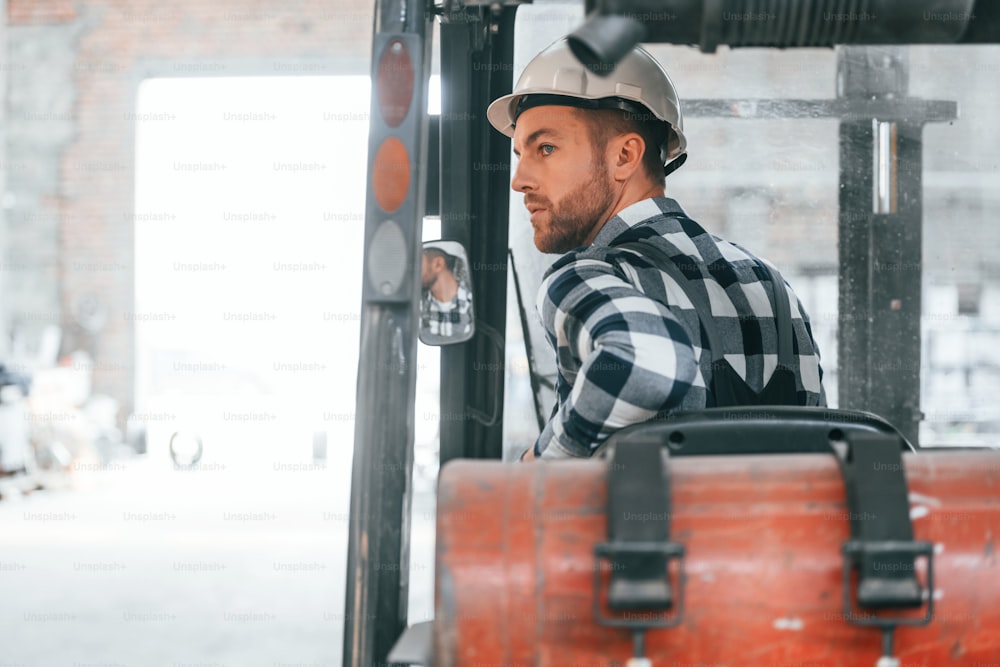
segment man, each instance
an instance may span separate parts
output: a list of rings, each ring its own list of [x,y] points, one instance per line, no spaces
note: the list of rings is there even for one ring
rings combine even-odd
[[[791,289],[747,250],[711,235],[686,216],[676,201],[665,197],[664,178],[684,162],[686,142],[677,95],[668,76],[647,52],[636,46],[608,76],[596,76],[575,60],[564,38],[543,51],[528,65],[511,94],[492,102],[487,116],[495,128],[511,137],[518,162],[511,188],[524,194],[537,248],[544,253],[566,253],[548,270],[539,289],[538,309],[557,360],[557,406],[534,446],[521,459],[587,457],[616,430],[673,412],[718,405],[778,403],[804,405],[825,405],[818,354],[804,311]],[[778,281],[787,292],[789,306],[774,288]],[[675,265],[666,271],[657,257],[667,258]],[[778,328],[776,314],[788,325]],[[784,342],[779,364],[779,335]]]
[[[423,293],[421,326],[423,338],[429,342],[443,342],[465,339],[471,331],[472,323],[470,294],[467,286],[456,277],[457,257],[436,246],[428,245],[423,249],[422,258],[421,277]]]

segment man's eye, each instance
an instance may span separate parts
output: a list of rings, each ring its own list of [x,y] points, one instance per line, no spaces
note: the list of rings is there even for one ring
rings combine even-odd
[[[540,152],[544,155],[550,155],[554,151],[555,147],[548,144],[544,144],[539,147]]]

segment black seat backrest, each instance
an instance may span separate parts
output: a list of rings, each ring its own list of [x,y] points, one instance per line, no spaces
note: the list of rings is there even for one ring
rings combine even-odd
[[[697,411],[675,413],[668,419],[650,421],[628,427],[615,433],[595,452],[594,456],[603,456],[617,443],[627,439],[659,439],[673,456],[745,454],[832,453],[834,443],[843,442],[853,433],[879,433],[898,437],[903,450],[914,449],[897,429],[881,417],[867,412],[816,407],[774,406],[753,406],[749,407],[713,408]]]

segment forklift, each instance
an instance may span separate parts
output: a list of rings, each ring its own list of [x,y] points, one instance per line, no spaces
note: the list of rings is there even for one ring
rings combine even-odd
[[[908,96],[906,45],[941,44],[979,45],[1000,43],[1000,4],[985,0],[585,0],[583,22],[568,36],[577,58],[594,71],[610,68],[637,43],[687,45],[711,55],[720,48],[837,49],[837,96],[832,99],[681,100],[689,117],[827,119],[839,121],[838,255],[839,309],[854,314],[838,328],[838,409],[769,407],[713,409],[623,429],[588,460],[524,465],[502,462],[505,340],[509,270],[510,173],[510,140],[489,127],[485,107],[514,87],[515,15],[525,0],[377,0],[375,7],[361,330],[344,629],[344,664],[356,667],[397,664],[458,665],[987,665],[1000,660],[1000,454],[981,449],[928,450],[920,445],[922,127],[956,119],[956,103]],[[421,334],[422,225],[425,216],[440,216],[442,238],[459,249],[474,304],[474,332],[441,347],[441,414],[440,438],[434,621],[406,627],[417,344]],[[440,49],[441,116],[426,114],[433,48]],[[954,521],[917,522],[922,512],[941,513]],[[543,389],[533,373],[535,407]]]

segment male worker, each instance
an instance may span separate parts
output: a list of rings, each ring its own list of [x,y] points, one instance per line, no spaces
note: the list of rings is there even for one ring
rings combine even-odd
[[[739,404],[825,405],[818,355],[805,312],[794,293],[772,269],[744,249],[710,234],[687,216],[675,200],[665,198],[664,177],[683,163],[686,144],[677,96],[668,75],[646,51],[636,46],[606,77],[592,73],[577,61],[563,38],[530,61],[511,93],[492,102],[487,115],[494,128],[511,137],[518,162],[511,188],[523,194],[539,251],[564,254],[546,273],[539,290],[538,309],[557,360],[557,406],[536,442],[521,459],[587,457],[616,430],[679,410]]]
[[[422,338],[427,342],[447,342],[451,340],[463,340],[471,334],[472,325],[471,300],[468,286],[456,276],[459,259],[453,254],[447,253],[443,247],[428,244],[423,248],[421,274],[422,287],[421,320]],[[438,242],[443,245],[449,242]]]

